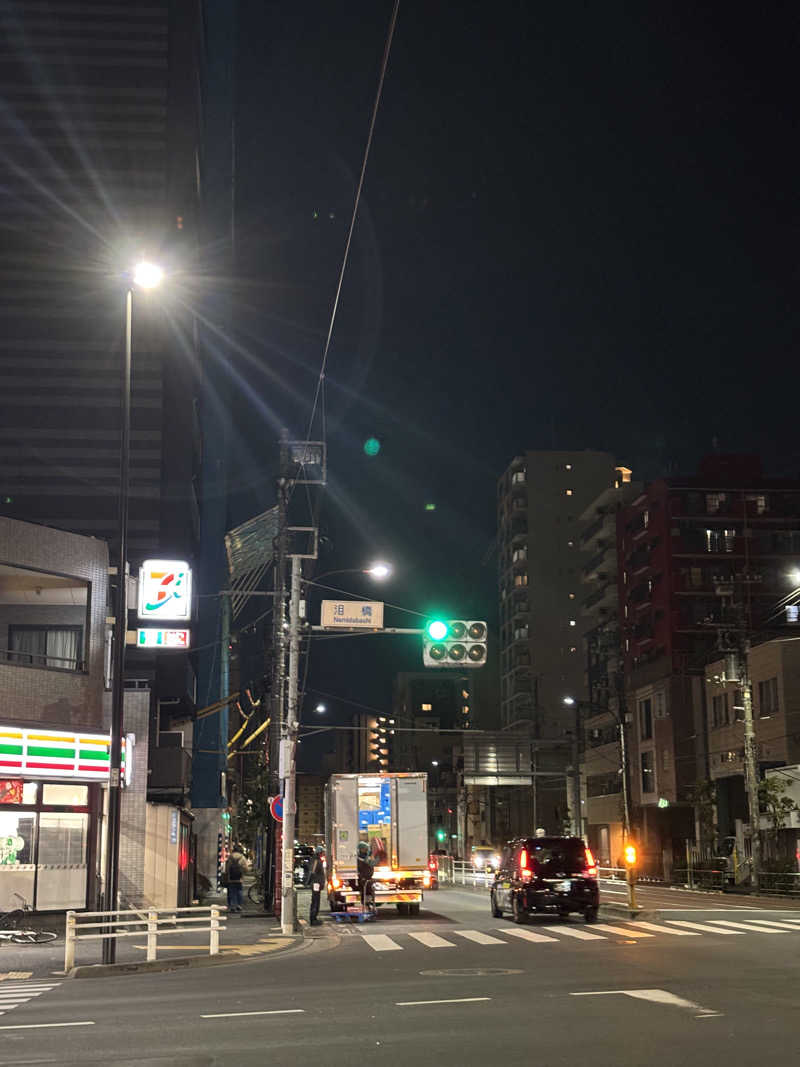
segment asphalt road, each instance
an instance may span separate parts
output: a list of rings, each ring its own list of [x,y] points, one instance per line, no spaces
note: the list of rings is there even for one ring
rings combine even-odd
[[[795,1054],[797,1015],[796,980],[800,947],[800,912],[771,901],[718,910],[712,897],[704,912],[690,899],[690,910],[644,927],[615,917],[590,926],[575,918],[566,923],[548,918],[520,926],[490,916],[484,893],[452,888],[429,894],[418,920],[383,913],[375,923],[341,928],[328,922],[301,949],[280,957],[249,960],[212,968],[100,979],[0,981],[0,1064],[218,1065],[337,1065],[433,1063],[559,1065],[670,1065],[725,1060],[726,1065],[785,1064]]]

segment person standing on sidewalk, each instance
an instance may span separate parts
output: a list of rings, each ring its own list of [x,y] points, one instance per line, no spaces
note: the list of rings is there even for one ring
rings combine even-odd
[[[315,853],[310,867],[308,883],[311,889],[311,896],[309,924],[313,926],[319,923],[317,917],[319,912],[321,892],[326,878],[323,847],[319,844],[315,849]]]
[[[227,901],[229,913],[241,912],[243,905],[243,876],[249,865],[247,860],[241,850],[241,846],[236,843],[226,863],[225,871],[227,890]]]

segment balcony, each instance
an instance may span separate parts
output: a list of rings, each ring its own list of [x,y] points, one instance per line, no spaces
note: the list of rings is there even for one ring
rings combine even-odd
[[[609,610],[616,606],[618,596],[617,587],[615,582],[609,581],[584,600],[582,607],[582,615],[593,616],[597,610]]]
[[[188,796],[191,786],[191,776],[192,758],[190,753],[181,747],[156,747],[151,754],[148,784],[148,798],[156,799],[180,798],[181,802]]]
[[[600,543],[604,541],[611,545],[615,543],[615,529],[616,519],[614,514],[602,514],[581,533],[580,539],[581,549],[585,551],[591,551],[596,548],[600,547]]]
[[[605,544],[582,569],[582,577],[584,582],[596,580],[600,573],[611,576],[616,574],[616,554],[615,547],[609,544]]]

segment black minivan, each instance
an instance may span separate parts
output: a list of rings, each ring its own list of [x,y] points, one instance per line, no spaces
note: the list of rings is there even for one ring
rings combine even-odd
[[[588,923],[596,920],[599,903],[597,868],[593,855],[579,837],[528,837],[515,839],[505,846],[491,888],[491,910],[494,917],[501,917],[505,911],[510,912],[515,922],[522,923],[532,913],[556,913],[564,917],[573,912],[582,913]]]

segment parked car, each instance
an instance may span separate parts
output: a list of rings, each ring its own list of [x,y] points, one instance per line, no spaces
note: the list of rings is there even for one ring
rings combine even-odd
[[[492,915],[498,918],[508,911],[516,923],[522,923],[533,913],[556,913],[563,917],[573,912],[582,913],[588,923],[597,919],[599,897],[596,863],[590,850],[579,837],[525,837],[509,842],[502,851],[498,868],[495,874],[490,893]]]
[[[314,855],[314,847],[307,845],[301,845],[295,844],[294,849],[294,880],[296,886],[303,886],[307,883],[312,859]]]

